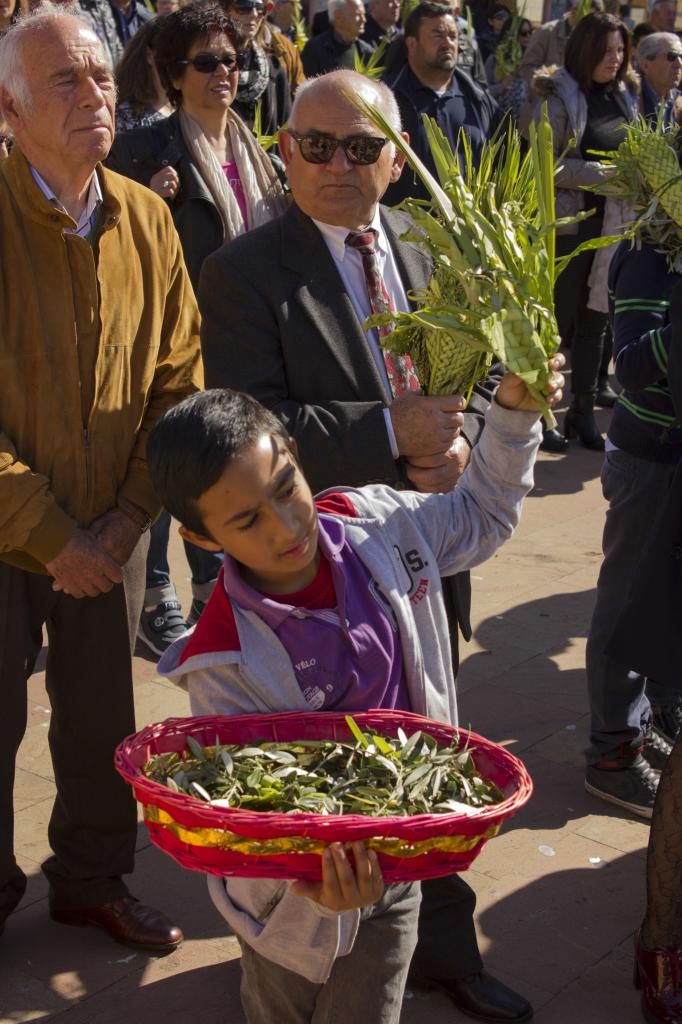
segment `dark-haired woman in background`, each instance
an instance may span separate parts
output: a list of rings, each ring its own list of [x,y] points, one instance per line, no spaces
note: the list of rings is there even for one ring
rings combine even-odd
[[[150,126],[117,135],[110,154],[108,166],[150,187],[167,200],[182,244],[185,260],[195,291],[204,259],[226,241],[279,215],[285,208],[283,188],[273,164],[239,117],[231,109],[237,90],[242,41],[234,25],[221,7],[196,1],[161,20],[159,32],[155,40],[155,58],[159,76],[175,110],[172,115]],[[185,631],[185,623],[170,576],[166,553],[170,520],[166,513],[153,526],[147,568],[147,590],[139,637],[157,655]],[[194,624],[209,596],[222,561],[220,557],[187,543],[185,547],[192,574],[193,601],[187,624]]]
[[[0,36],[2,36],[9,28],[12,23],[23,13],[28,12],[29,8],[28,0],[0,0]]]
[[[118,95],[116,114],[116,131],[120,132],[148,126],[170,115],[174,110],[161,83],[155,63],[154,44],[161,25],[160,19],[156,18],[145,23],[131,39],[127,45],[115,73]]]
[[[638,118],[638,101],[635,84],[628,85],[629,35],[621,20],[610,14],[593,13],[583,18],[572,32],[566,50],[564,68],[542,68],[535,74],[531,87],[536,102],[532,117],[537,123],[545,100],[554,135],[554,151],[561,164],[556,176],[557,217],[573,216],[586,209],[596,209],[594,214],[558,237],[557,255],[567,255],[583,242],[603,234],[605,199],[584,192],[581,186],[597,184],[610,172],[594,153],[615,150],[623,138],[626,124]],[[585,447],[603,451],[605,444],[593,418],[607,322],[605,274],[600,275],[604,282],[601,294],[591,293],[590,277],[596,254],[587,251],[574,259],[558,279],[555,294],[557,318],[562,341],[571,347],[571,378],[572,400],[564,425],[566,437],[578,437]],[[567,443],[557,431],[545,438],[544,448],[555,451],[566,451]]]

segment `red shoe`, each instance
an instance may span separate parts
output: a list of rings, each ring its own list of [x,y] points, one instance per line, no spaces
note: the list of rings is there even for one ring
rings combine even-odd
[[[682,947],[667,949],[648,950],[641,947],[639,928],[634,937],[635,944],[634,983],[635,987],[642,990],[642,1010],[645,1020],[651,1024],[682,1024]]]

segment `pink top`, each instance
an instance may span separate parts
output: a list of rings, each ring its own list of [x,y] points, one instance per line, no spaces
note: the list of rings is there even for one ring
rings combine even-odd
[[[233,160],[221,165],[222,169],[233,192],[238,204],[243,218],[245,230],[249,230],[248,217],[248,209],[244,190],[237,166],[236,161]]]

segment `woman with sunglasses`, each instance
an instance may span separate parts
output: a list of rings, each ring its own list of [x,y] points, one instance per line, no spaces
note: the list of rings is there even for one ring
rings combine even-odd
[[[249,128],[253,128],[258,110],[262,135],[273,135],[288,119],[291,108],[291,90],[290,83],[283,65],[273,52],[268,53],[258,38],[265,20],[268,5],[260,0],[221,0],[222,6],[243,37],[244,64],[240,69],[238,85],[234,108]]]
[[[610,173],[597,154],[616,149],[622,140],[626,124],[638,118],[638,82],[628,77],[629,35],[623,23],[612,14],[594,13],[585,16],[571,34],[566,50],[564,67],[541,68],[533,77],[531,92],[535,102],[531,118],[539,121],[545,100],[553,132],[555,157],[561,162],[555,176],[557,217],[572,217],[585,210],[596,210],[589,218],[565,228],[557,239],[557,256],[568,255],[580,244],[604,234],[618,234],[623,216],[608,217],[605,229],[605,215],[615,208],[611,203],[607,209],[604,199],[585,192],[583,187],[601,183]],[[585,448],[603,451],[606,444],[594,418],[594,408],[600,386],[607,321],[607,281],[610,253],[600,253],[597,264],[594,251],[587,251],[574,258],[557,280],[555,299],[559,330],[563,343],[571,349],[571,404],[564,421],[565,438],[577,437]],[[545,434],[544,449],[558,453],[569,449],[566,439],[556,430]]]
[[[532,34],[532,25],[529,19],[514,15],[505,22],[497,48],[487,58],[485,65],[489,93],[497,102],[502,111],[510,113],[514,121],[518,122],[522,108],[527,98],[527,85],[519,72],[520,62]],[[506,65],[516,63],[516,69],[498,77],[500,62],[497,52],[502,48]],[[517,39],[512,39],[515,33]]]
[[[108,166],[150,187],[167,201],[181,241],[186,264],[195,290],[204,259],[225,242],[280,215],[286,206],[282,183],[271,161],[242,121],[231,109],[237,90],[242,40],[222,7],[195,1],[163,19],[155,43],[155,57],[160,79],[175,110],[170,116],[147,127],[117,135],[109,157]],[[147,570],[147,590],[139,637],[157,656],[185,631],[185,620],[170,577],[166,554],[170,521],[164,513],[152,528]],[[197,620],[211,591],[221,565],[220,557],[186,544],[186,551],[192,574],[193,601],[188,620],[190,626]]]

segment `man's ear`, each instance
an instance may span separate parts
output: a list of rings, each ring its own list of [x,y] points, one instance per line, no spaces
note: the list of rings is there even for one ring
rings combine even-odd
[[[7,123],[8,127],[16,128],[20,121],[20,114],[13,98],[5,88],[0,88],[0,118],[3,117]]]
[[[180,524],[179,533],[183,540],[187,541],[205,550],[212,552],[220,552],[223,550],[221,545],[200,534],[193,532]]]
[[[406,50],[407,51],[408,59],[413,56],[415,48],[417,44],[417,39],[413,36],[406,36],[404,41]]]
[[[278,143],[280,155],[287,168],[292,159],[293,153],[293,147],[297,144],[286,128],[280,128],[278,135]]]
[[[390,175],[390,182],[393,183],[399,179],[406,162],[406,158],[403,152],[396,148]],[[410,140],[408,133],[403,131],[400,134],[403,139],[409,144]]]

